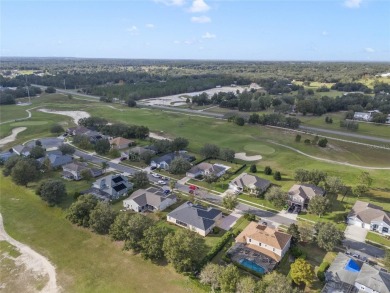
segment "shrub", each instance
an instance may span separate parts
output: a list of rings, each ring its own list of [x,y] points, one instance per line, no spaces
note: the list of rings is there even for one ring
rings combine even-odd
[[[310,139],[305,139],[304,142],[306,144],[310,144],[311,143]]]
[[[267,175],[271,175],[272,174],[272,170],[270,166],[266,166],[264,170],[264,173]]]
[[[301,258],[306,259],[306,252],[303,251],[303,250],[296,246],[295,246],[290,249],[290,251],[291,255],[296,258]]]
[[[57,124],[53,125],[50,129],[51,134],[52,133],[56,133],[57,134],[65,131],[61,125]]]
[[[297,134],[295,138],[296,143],[297,142],[300,142],[301,140],[301,135]]]
[[[318,146],[323,147],[323,148],[327,146],[328,140],[325,138],[321,138],[318,142]]]
[[[321,282],[325,281],[325,273],[328,268],[329,268],[330,264],[327,262],[323,262],[319,267],[319,268],[317,272],[317,276],[318,278]]]
[[[216,234],[218,234],[220,232],[220,228],[218,227],[214,227],[213,229],[213,233]]]
[[[278,171],[277,170],[274,174],[273,178],[278,181],[282,180],[281,173]]]
[[[257,172],[257,168],[255,164],[252,164],[250,167],[250,172],[252,173],[256,173]]]
[[[245,219],[249,221],[254,221],[256,220],[256,216],[253,214],[245,213],[244,216]]]

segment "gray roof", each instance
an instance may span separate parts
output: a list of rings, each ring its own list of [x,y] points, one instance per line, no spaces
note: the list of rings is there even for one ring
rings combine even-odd
[[[73,162],[62,166],[63,169],[68,169],[76,172],[80,172],[86,169],[88,169],[88,167],[86,163],[77,162]]]
[[[365,286],[366,287],[371,289],[377,292],[384,293],[389,293],[390,291],[390,274],[382,271],[380,271],[366,264],[363,264],[362,268],[357,278],[356,277],[356,282]]]
[[[107,201],[111,199],[111,195],[108,193],[97,188],[92,187],[92,188],[86,190],[81,192],[81,194],[91,194],[98,198],[98,199],[102,200]]]
[[[13,150],[17,153],[21,154],[23,152],[29,152],[33,149],[31,147],[23,145],[17,145],[13,147]]]
[[[9,158],[13,156],[17,156],[17,154],[13,152],[7,151],[5,152],[0,153],[0,159],[4,160],[5,161],[9,159]]]
[[[304,199],[305,200],[309,200],[313,198],[314,196],[319,195],[323,196],[326,192],[321,188],[313,184],[294,184],[290,189],[288,193],[291,196],[298,196]]]
[[[342,253],[339,253],[326,272],[326,278],[327,282],[332,281],[338,283],[345,283],[350,285],[354,285],[356,279],[359,273],[360,272],[353,272],[345,269],[346,266],[350,259],[351,258]],[[358,261],[356,261],[361,267],[362,263]]]
[[[382,207],[374,205],[370,203],[361,201],[356,201],[349,214],[348,217],[356,217],[364,223],[369,224],[373,221],[382,221],[390,225],[390,214],[385,211],[384,212]]]
[[[194,205],[190,202],[186,202],[167,215],[170,217],[187,224],[205,231],[206,230],[215,224],[215,218],[223,212],[214,208],[206,208],[199,205]]]
[[[200,173],[198,172],[204,173],[207,171],[216,175],[217,174],[227,169],[222,166],[216,164],[212,164],[205,162],[203,162],[191,168],[188,172],[188,173],[195,174]]]
[[[158,207],[160,204],[168,199],[174,199],[177,197],[176,196],[172,194],[168,195],[164,194],[161,190],[156,188],[151,187],[147,189],[140,189],[132,193],[132,195],[128,198],[132,200],[134,200],[139,206],[152,205],[150,206]]]
[[[260,178],[254,175],[250,175],[246,173],[242,173],[232,181],[232,183],[239,187],[243,188],[245,187],[254,188],[258,188],[262,190],[263,190],[267,189],[270,185],[271,184],[268,180]]]
[[[161,164],[159,163],[165,162],[168,164],[170,164],[175,158],[180,157],[184,158],[185,159],[190,161],[191,157],[191,156],[181,153],[177,154],[173,153],[168,153],[168,154],[158,157],[152,159],[152,163],[153,162],[157,164]]]
[[[73,160],[72,156],[65,154],[67,155],[62,155],[50,154],[45,157],[37,159],[41,163],[43,163],[46,158],[48,158],[52,167],[58,167],[69,163]]]
[[[137,147],[134,147],[130,149],[129,148],[129,153],[134,153],[140,155],[146,152],[151,152],[149,153],[153,154],[157,153],[153,150],[147,149],[143,147],[139,146],[135,146]]]

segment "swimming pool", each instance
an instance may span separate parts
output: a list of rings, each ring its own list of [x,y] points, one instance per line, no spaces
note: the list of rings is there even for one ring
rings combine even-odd
[[[249,269],[259,273],[262,274],[263,274],[267,271],[264,268],[249,260],[245,259],[242,259],[238,262],[242,265]]]

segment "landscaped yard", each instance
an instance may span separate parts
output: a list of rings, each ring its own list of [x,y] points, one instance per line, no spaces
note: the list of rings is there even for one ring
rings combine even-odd
[[[169,266],[158,266],[144,260],[138,255],[133,255],[129,252],[122,251],[122,245],[112,242],[109,237],[97,235],[88,230],[74,226],[65,218],[65,210],[58,207],[49,207],[30,189],[14,185],[11,180],[0,175],[1,195],[0,210],[3,216],[5,228],[10,235],[19,241],[30,246],[35,250],[48,258],[56,267],[58,284],[63,288],[64,292],[177,292],[188,290],[192,292],[202,292],[187,277],[178,274]]]
[[[381,245],[386,246],[388,248],[390,248],[390,239],[377,233],[368,231],[370,232],[367,233],[366,239],[377,243]]]

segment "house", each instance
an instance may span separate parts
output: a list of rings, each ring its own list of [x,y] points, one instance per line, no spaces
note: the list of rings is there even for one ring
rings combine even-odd
[[[79,126],[77,127],[68,128],[67,130],[67,133],[72,136],[84,136],[88,137],[89,141],[93,144],[97,141],[106,137],[102,135],[102,134],[96,131],[88,129],[88,128],[81,126]]]
[[[272,259],[276,262],[280,261],[286,253],[290,247],[291,241],[292,236],[291,235],[274,229],[264,225],[261,225],[255,222],[250,222],[242,232],[235,239],[236,243],[241,243],[245,245],[245,247],[255,251],[268,257]]]
[[[254,175],[251,175],[246,173],[242,173],[237,177],[229,183],[229,188],[233,190],[236,193],[240,193],[244,191],[248,191],[250,194],[254,194],[257,195],[265,192],[269,187],[271,183],[271,182],[265,179],[260,178]]]
[[[130,197],[124,200],[123,201],[123,205],[126,209],[130,209],[136,212],[153,211],[161,211],[165,209],[178,201],[174,194],[165,193],[163,190],[152,187],[147,189],[140,189],[132,193]]]
[[[176,158],[178,157],[182,157],[188,161],[190,162],[194,160],[195,158],[184,153],[168,153],[168,154],[158,157],[152,159],[151,162],[151,167],[154,167],[163,169],[168,170],[172,161]]]
[[[50,166],[55,169],[67,164],[71,163],[73,159],[72,156],[71,156],[67,154],[63,155],[61,152],[57,151],[53,151],[51,152],[47,152],[45,157],[43,157],[36,160],[41,164],[47,159],[50,161]]]
[[[5,162],[10,158],[13,156],[17,156],[17,154],[10,149],[11,150],[0,153],[0,161]]]
[[[313,197],[317,195],[324,196],[325,194],[325,190],[315,185],[311,184],[296,184],[292,186],[288,192],[288,201],[289,205],[292,205],[299,206],[302,208],[307,208],[309,202]]]
[[[134,141],[126,139],[126,138],[121,137],[118,137],[114,138],[109,141],[112,148],[118,150],[128,148],[129,146],[134,144]]]
[[[221,177],[226,171],[229,167],[219,164],[212,164],[205,162],[203,162],[191,168],[186,174],[186,176],[190,178],[194,178],[200,176],[205,176],[213,174],[218,177]]]
[[[13,147],[12,148],[13,152],[18,155],[23,156],[29,156],[32,149],[32,147],[25,145],[17,145]]]
[[[354,115],[353,119],[356,120],[367,121],[371,121],[373,117],[372,113],[368,112],[355,112]]]
[[[389,124],[390,124],[390,114],[387,115],[386,123]]]
[[[82,179],[81,172],[89,169],[87,164],[85,163],[77,162],[73,162],[62,166],[63,172],[62,174],[64,178],[75,180],[80,180]]]
[[[325,273],[325,277],[326,283],[321,292],[324,293],[350,293],[354,292],[386,293],[390,293],[390,274],[386,272],[373,267],[366,263],[354,258],[352,258],[340,252]]]
[[[74,127],[68,128],[66,132],[70,135],[73,136],[80,135],[84,135],[91,131],[91,130],[85,127],[81,126],[76,126],[78,127]]]
[[[385,235],[390,235],[390,213],[384,211],[382,207],[374,205],[370,203],[361,201],[356,201],[350,212],[347,217],[348,224],[358,226],[370,230],[378,232]]]
[[[117,199],[127,193],[128,191],[133,189],[133,185],[125,176],[121,175],[111,175],[106,176],[95,181],[90,189],[86,190],[81,193],[86,194],[92,194],[99,198],[106,200],[110,200]]]
[[[135,154],[139,156],[145,153],[150,153],[154,155],[155,154],[157,153],[154,151],[143,147],[137,146],[138,147],[134,147],[129,150],[129,154],[131,153]]]
[[[205,236],[212,231],[212,230],[216,225],[222,218],[222,213],[220,210],[213,208],[206,208],[199,205],[195,205],[190,202],[186,202],[167,215],[167,221],[195,232],[203,236]]]

